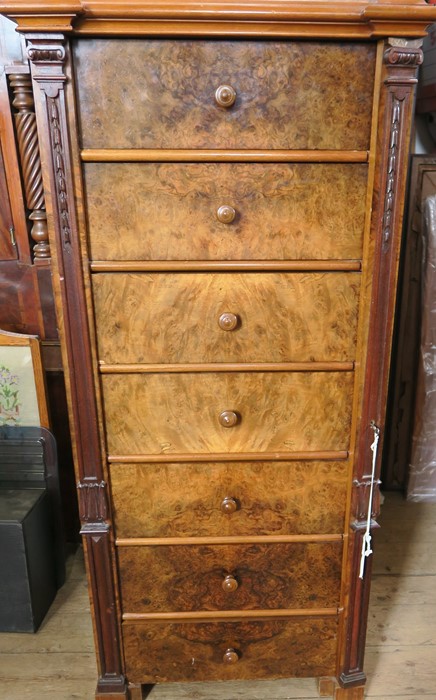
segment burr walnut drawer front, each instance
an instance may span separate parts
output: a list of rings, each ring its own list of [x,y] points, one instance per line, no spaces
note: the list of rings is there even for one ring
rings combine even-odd
[[[191,453],[286,452],[348,449],[354,376],[353,372],[272,372],[209,372],[120,374],[103,374],[102,382],[107,434],[108,450],[111,455]]]
[[[361,259],[367,182],[367,164],[252,163],[84,163],[84,171],[91,256],[94,260],[144,260],[357,259]]]
[[[111,485],[116,535],[121,538],[138,537],[276,535],[343,533],[344,527],[348,466],[346,460],[334,462],[245,462],[112,464],[110,468]]]
[[[124,622],[123,635],[127,673],[131,682],[190,681],[203,681],[298,677],[334,676],[336,663],[337,616],[327,617],[306,617],[299,619],[247,620],[236,622],[232,621],[176,622]]]
[[[341,577],[342,540],[332,542],[288,543],[229,545],[198,545],[119,546],[118,551],[122,609],[124,613],[186,612],[217,610],[312,609],[334,608],[338,606]]]
[[[209,273],[129,273],[100,273],[93,276],[94,302],[100,360],[107,364],[133,363],[344,361],[354,361],[355,354],[360,282],[360,273],[246,273]]]
[[[375,65],[375,45],[366,43],[328,43],[309,41],[225,41],[132,39],[128,41],[110,38],[73,42],[82,144],[86,148],[153,148],[176,149],[186,148],[331,149],[367,149],[369,144]]]

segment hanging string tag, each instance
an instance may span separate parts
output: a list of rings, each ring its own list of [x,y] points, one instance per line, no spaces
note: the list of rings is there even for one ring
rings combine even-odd
[[[362,542],[362,550],[361,554],[359,578],[363,580],[365,565],[365,560],[372,554],[371,543],[371,522],[372,508],[374,492],[374,488],[376,481],[375,477],[379,438],[380,440],[380,430],[373,420],[370,425],[374,434],[374,439],[371,445],[371,450],[373,454],[372,461],[372,468],[368,506],[366,529]]]

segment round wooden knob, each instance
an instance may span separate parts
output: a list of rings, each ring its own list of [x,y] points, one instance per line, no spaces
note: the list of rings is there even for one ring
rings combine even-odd
[[[215,94],[215,98],[216,102],[219,106],[227,108],[231,107],[234,103],[236,99],[236,92],[232,86],[226,85],[222,85],[217,88]]]
[[[233,664],[237,663],[239,659],[239,655],[237,651],[233,648],[228,648],[224,654],[223,657],[223,661],[224,663]]]
[[[221,505],[221,509],[223,513],[227,514],[231,514],[235,512],[238,508],[238,504],[236,500],[232,497],[225,497],[222,502]]]
[[[219,222],[226,224],[230,224],[235,218],[236,214],[236,210],[232,207],[228,205],[223,205],[218,208],[216,215]]]
[[[225,312],[219,317],[218,322],[220,328],[225,331],[231,331],[235,329],[238,323],[238,318],[236,314]]]
[[[219,416],[219,421],[222,427],[230,428],[236,425],[238,421],[238,416],[236,412],[232,411],[223,411]]]
[[[233,575],[229,574],[230,575],[226,575],[222,583],[222,587],[225,592],[232,592],[236,591],[239,585],[237,580],[236,579]]]

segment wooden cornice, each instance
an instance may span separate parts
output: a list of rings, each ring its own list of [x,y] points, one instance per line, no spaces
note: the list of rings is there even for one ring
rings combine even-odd
[[[165,32],[165,25],[169,34],[183,33],[187,25],[203,25],[204,32],[214,34],[224,34],[230,23],[238,27],[247,26],[247,34],[263,34],[280,35],[280,27],[286,27],[286,33],[295,34],[298,27],[302,36],[320,36],[327,35],[366,37],[377,36],[421,36],[430,22],[436,21],[436,7],[423,0],[271,0],[267,2],[256,0],[188,0],[133,0],[128,3],[117,0],[83,0],[79,2],[7,0],[2,3],[2,12],[16,22],[19,30],[27,33],[64,31],[77,33],[110,34],[152,34]],[[244,34],[243,27],[237,33]]]

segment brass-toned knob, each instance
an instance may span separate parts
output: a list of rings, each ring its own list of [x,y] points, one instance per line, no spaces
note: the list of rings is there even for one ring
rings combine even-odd
[[[222,427],[230,428],[236,425],[238,421],[238,416],[236,412],[232,411],[223,411],[219,416],[219,421]]]
[[[226,312],[220,315],[218,320],[218,324],[221,329],[225,331],[231,331],[235,329],[238,324],[238,316],[232,313]]]
[[[233,575],[229,574],[230,575],[226,575],[222,583],[222,587],[225,592],[232,592],[236,591],[239,585],[237,580]]]
[[[220,223],[228,224],[232,223],[235,218],[236,214],[236,210],[232,207],[228,205],[223,205],[218,208],[216,214],[217,218]]]
[[[235,512],[238,508],[238,504],[235,498],[231,497],[225,497],[222,502],[221,505],[221,509],[223,513],[227,514],[231,514]]]
[[[236,99],[236,92],[232,86],[228,85],[220,85],[217,89],[215,93],[215,98],[216,102],[219,106],[227,108],[231,107],[234,103]]]
[[[239,655],[237,651],[233,648],[228,648],[224,654],[223,657],[223,662],[229,664],[233,664],[237,663],[239,659]]]

